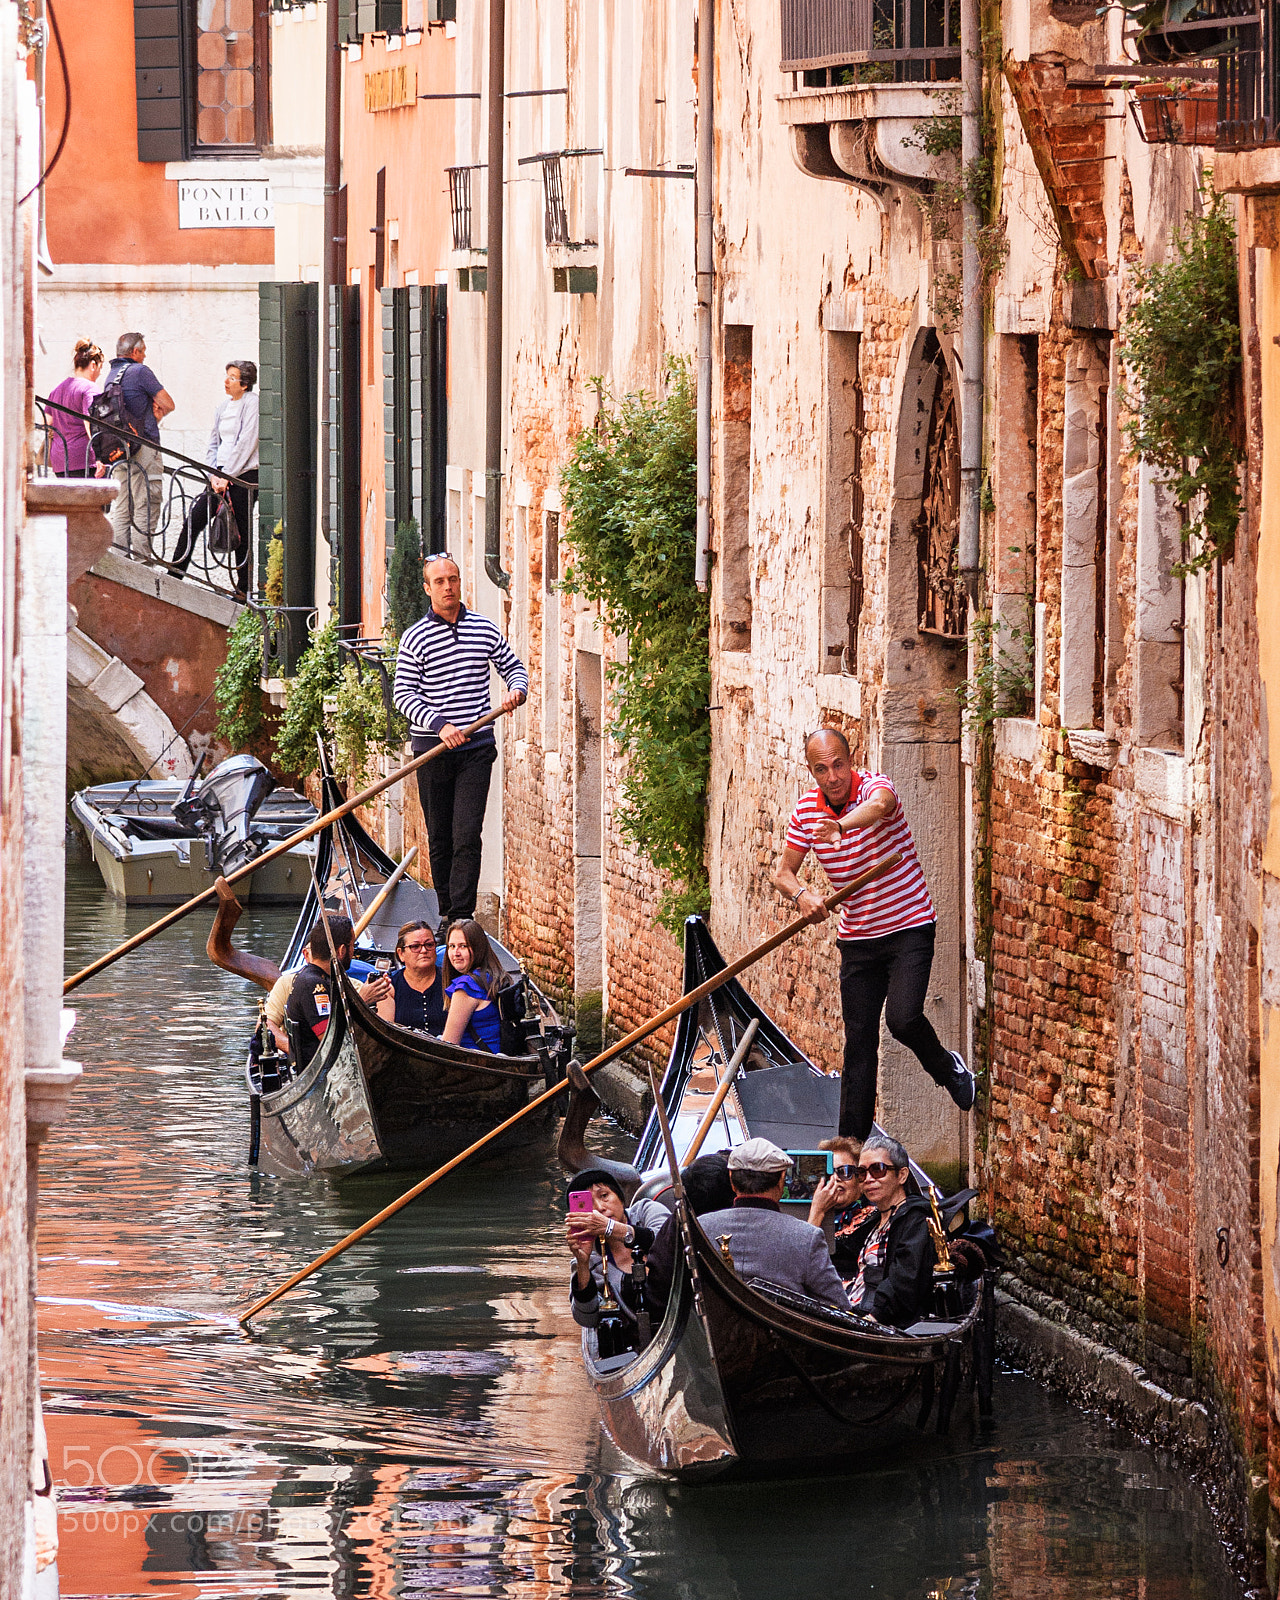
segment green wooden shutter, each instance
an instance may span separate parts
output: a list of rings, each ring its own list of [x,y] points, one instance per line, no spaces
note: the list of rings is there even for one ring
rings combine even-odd
[[[388,562],[394,545],[397,523],[415,517],[411,423],[412,398],[409,325],[409,287],[382,290],[385,544]]]
[[[182,12],[182,0],[134,0],[135,62],[138,160],[146,163],[184,160],[186,156]]]
[[[360,292],[359,287],[331,285],[328,291],[330,297],[327,420],[329,540],[335,572],[339,622],[344,628],[358,632],[362,613],[360,485],[361,388],[360,379]]]
[[[424,295],[422,339],[423,395],[423,486],[420,500],[419,521],[423,550],[443,550],[447,544],[447,286],[435,283]]]
[[[260,284],[260,492],[259,496],[260,580],[265,577],[265,547],[280,522],[284,547],[284,605],[293,609],[280,632],[279,653],[283,675],[291,676],[307,643],[306,612],[314,605],[315,515],[318,434],[316,396],[319,325],[316,283],[265,283]]]

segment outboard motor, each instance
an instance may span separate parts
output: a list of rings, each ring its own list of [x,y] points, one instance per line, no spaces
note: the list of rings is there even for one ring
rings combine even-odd
[[[193,796],[178,801],[173,808],[175,819],[205,839],[208,862],[213,871],[226,875],[257,858],[270,842],[264,834],[251,829],[251,820],[277,783],[265,766],[251,755],[241,754],[219,764]]]

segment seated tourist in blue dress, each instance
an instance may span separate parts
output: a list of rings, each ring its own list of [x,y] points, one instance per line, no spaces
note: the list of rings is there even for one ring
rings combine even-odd
[[[496,995],[503,976],[501,966],[493,954],[484,931],[475,920],[463,919],[452,923],[448,929],[442,979],[447,997],[448,1013],[443,1037],[446,1042],[493,1053],[501,1053],[501,1027]]]
[[[389,974],[393,992],[378,1005],[379,1016],[398,1025],[437,1035],[443,1035],[446,1021],[446,1008],[442,982],[437,971],[434,929],[431,923],[419,920],[406,923],[399,930],[395,952],[404,969]]]

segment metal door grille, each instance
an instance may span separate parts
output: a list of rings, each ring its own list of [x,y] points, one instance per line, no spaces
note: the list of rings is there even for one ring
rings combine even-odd
[[[958,419],[951,373],[944,365],[936,389],[929,426],[922,511],[917,525],[919,561],[919,631],[960,640],[966,636],[967,614],[966,592],[958,571],[960,460]]]

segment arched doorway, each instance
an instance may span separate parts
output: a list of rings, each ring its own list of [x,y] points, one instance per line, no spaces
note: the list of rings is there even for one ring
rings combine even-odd
[[[917,527],[919,632],[947,639],[963,640],[967,631],[967,596],[958,568],[960,473],[960,434],[955,387],[950,369],[937,346],[936,336],[930,336],[939,373],[928,423],[922,505]]]
[[[884,682],[879,701],[880,747],[873,757],[893,780],[905,810],[938,917],[938,931],[926,1012],[946,1046],[964,1051],[966,1020],[964,937],[966,900],[964,824],[966,781],[961,759],[959,702],[955,691],[967,668],[965,596],[956,571],[958,549],[960,394],[948,339],[931,328],[915,328],[903,353],[893,453],[893,481],[886,586],[887,641]],[[942,1173],[958,1177],[967,1156],[962,1119],[948,1098],[931,1083],[908,1050],[882,1038],[881,1119]]]

